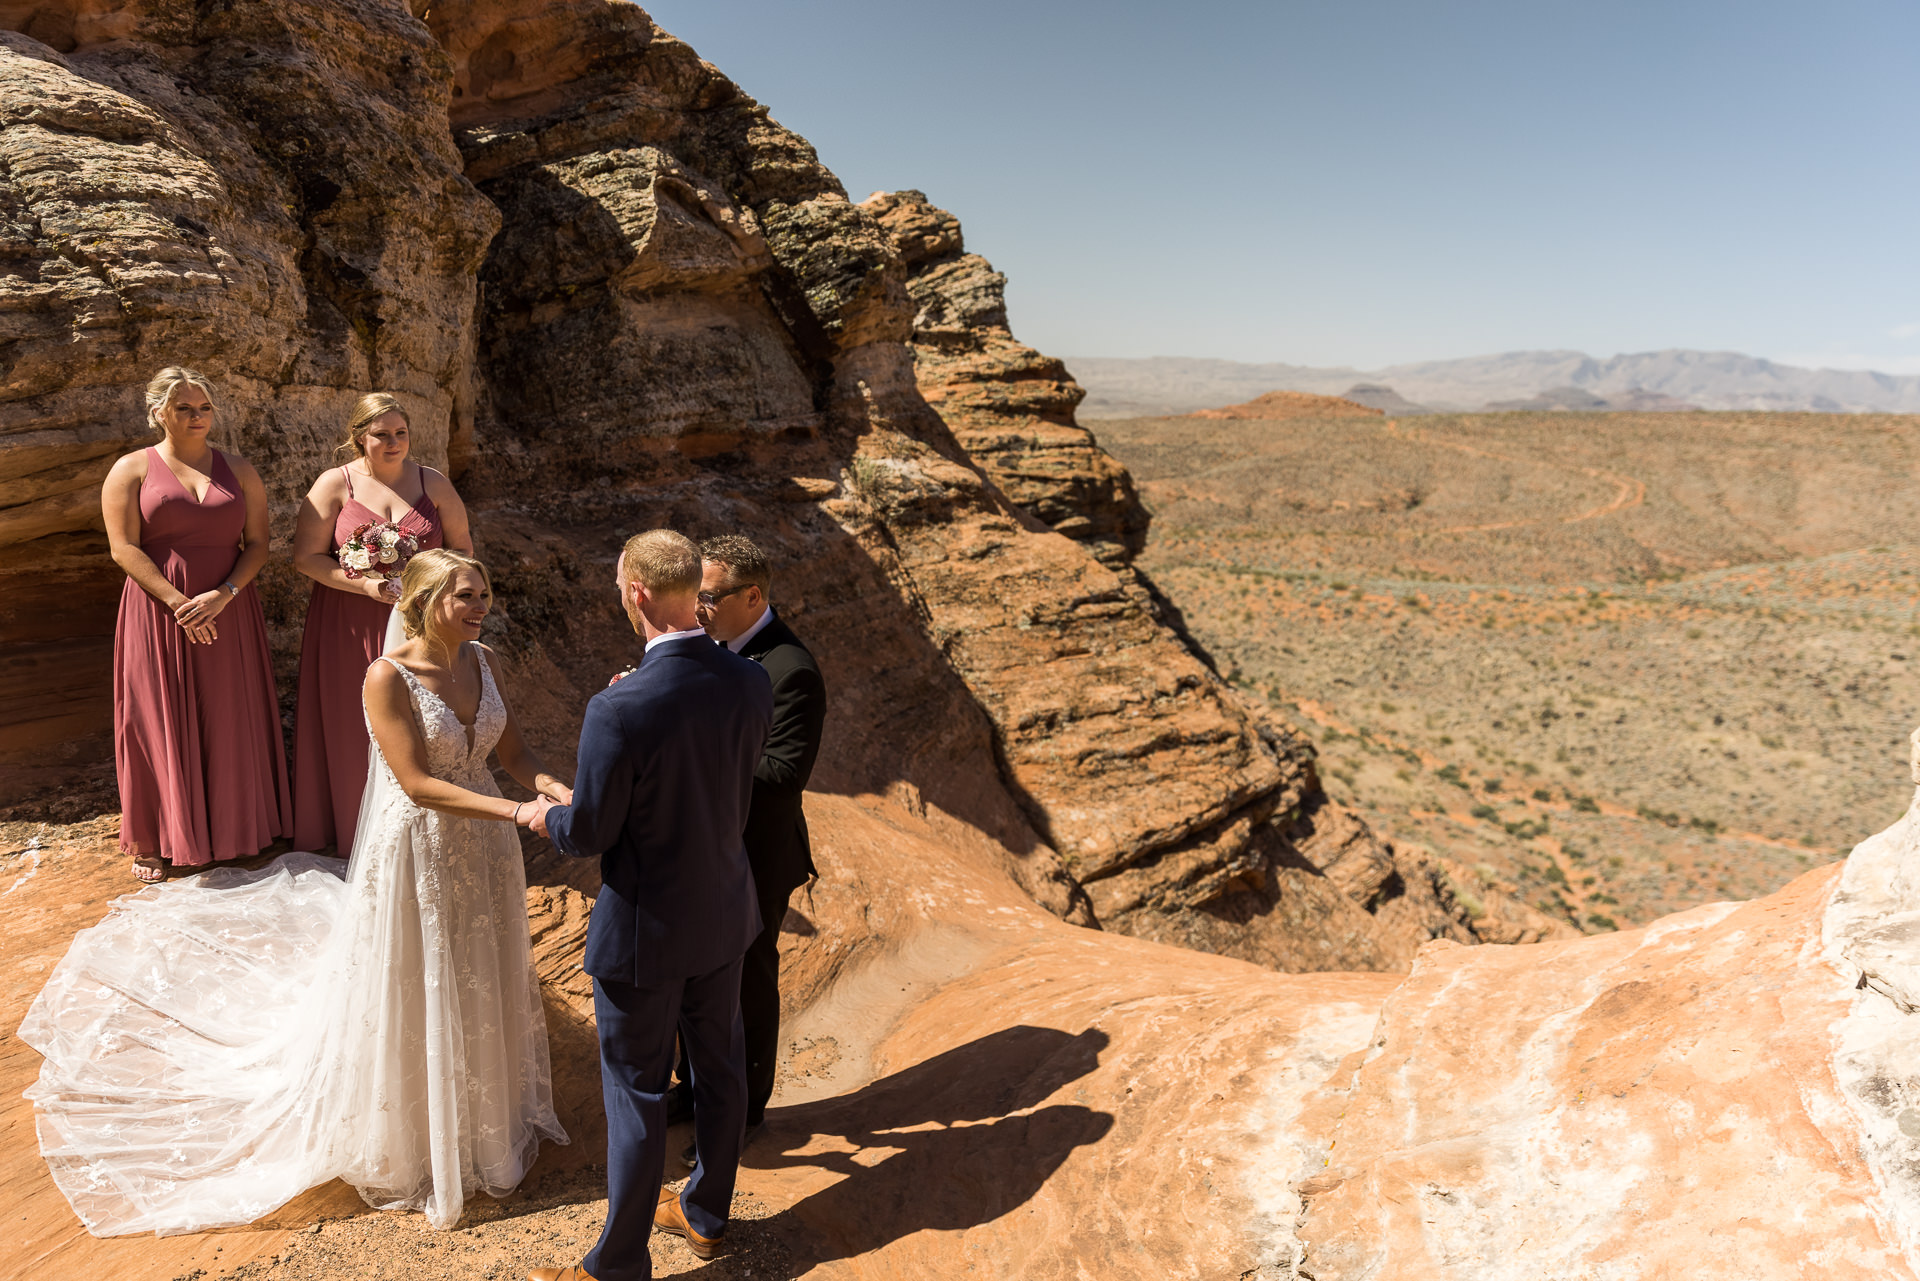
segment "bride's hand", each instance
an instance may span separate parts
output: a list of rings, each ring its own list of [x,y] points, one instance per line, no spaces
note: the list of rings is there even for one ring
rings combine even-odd
[[[570,806],[573,804],[573,790],[567,785],[555,782],[543,790],[543,794],[549,797],[558,804]]]

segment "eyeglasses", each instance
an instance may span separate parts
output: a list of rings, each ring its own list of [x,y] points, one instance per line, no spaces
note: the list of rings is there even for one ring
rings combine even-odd
[[[754,584],[743,584],[720,592],[710,592],[702,591],[697,594],[696,600],[699,607],[710,610],[716,608],[720,601],[749,587]]]

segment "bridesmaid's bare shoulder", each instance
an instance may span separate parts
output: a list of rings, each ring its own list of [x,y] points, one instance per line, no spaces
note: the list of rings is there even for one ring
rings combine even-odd
[[[107,479],[109,483],[119,483],[136,482],[144,480],[148,472],[149,456],[146,449],[142,448],[119,458],[110,468]]]
[[[449,501],[460,502],[457,491],[449,478],[441,472],[424,464],[419,464],[422,485],[425,492],[437,505],[444,505]]]
[[[344,502],[347,492],[346,482],[342,475],[342,469],[337,466],[330,466],[324,470],[311,486],[307,496],[317,505],[332,505]]]

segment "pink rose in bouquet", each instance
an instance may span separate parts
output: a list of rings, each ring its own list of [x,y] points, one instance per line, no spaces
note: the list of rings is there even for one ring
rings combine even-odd
[[[372,521],[360,525],[339,549],[337,555],[343,571],[349,579],[369,578],[379,580],[397,581],[408,562],[419,549],[418,540],[387,521]]]

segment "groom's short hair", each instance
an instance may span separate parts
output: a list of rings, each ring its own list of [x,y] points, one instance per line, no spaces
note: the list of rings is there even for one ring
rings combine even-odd
[[[636,535],[627,540],[622,553],[621,567],[626,580],[641,584],[651,594],[661,596],[691,595],[699,591],[703,569],[699,552],[693,541],[674,530],[658,529]]]
[[[728,534],[708,539],[699,544],[702,560],[725,567],[730,585],[735,587],[758,586],[764,596],[770,596],[771,572],[767,556],[754,542],[742,535]]]

